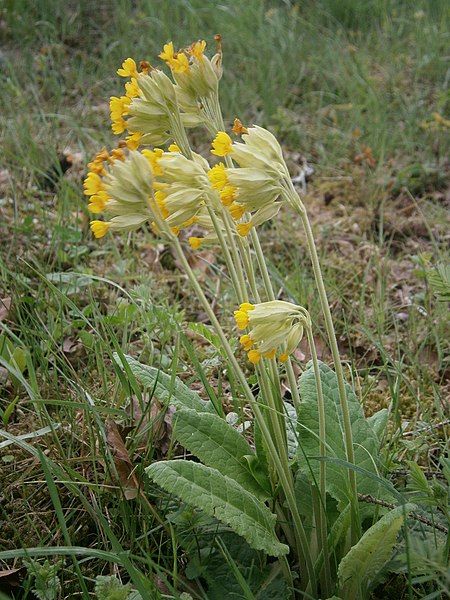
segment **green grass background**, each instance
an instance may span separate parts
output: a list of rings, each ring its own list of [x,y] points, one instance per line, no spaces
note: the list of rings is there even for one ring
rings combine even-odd
[[[115,555],[128,548],[152,570],[156,561],[173,577],[179,556],[146,503],[130,506],[114,488],[114,460],[104,440],[106,416],[130,426],[127,397],[141,393],[135,382],[126,382],[113,368],[112,351],[130,353],[147,363],[181,374],[189,384],[198,385],[198,368],[226,397],[229,391],[215,349],[186,340],[179,325],[202,317],[168,251],[142,235],[108,238],[100,244],[92,240],[81,186],[83,168],[60,181],[52,192],[40,182],[66,148],[90,157],[99,147],[116,143],[109,127],[108,98],[119,93],[122,83],[114,72],[127,56],[159,65],[158,52],[169,39],[180,48],[201,37],[213,49],[216,32],[223,37],[224,67],[221,94],[227,124],[237,115],[246,123],[264,124],[278,134],[295,169],[296,153],[304,156],[316,171],[306,200],[312,214],[340,342],[343,346],[348,374],[369,412],[389,405],[393,432],[385,448],[395,468],[408,457],[433,470],[447,434],[433,429],[403,440],[399,427],[442,422],[446,417],[446,309],[424,282],[424,253],[433,263],[445,260],[446,187],[448,128],[433,126],[433,112],[448,118],[448,1],[326,0],[283,1],[143,0],[93,1],[5,0],[0,3],[0,174],[0,298],[11,298],[11,310],[0,322],[1,375],[0,416],[12,436],[57,423],[64,424],[39,442],[51,463],[40,457],[44,471],[26,447],[7,446],[7,460],[0,463],[0,487],[8,481],[8,501],[1,506],[0,544],[12,552],[20,547],[71,544],[103,549]],[[320,344],[323,334],[305,249],[287,214],[261,234],[275,276],[289,295],[311,309]],[[233,302],[225,279],[216,287],[221,262],[211,255],[196,267],[206,289],[224,315],[231,314]],[[128,439],[129,452],[139,454],[138,470],[159,455],[155,439],[143,451],[140,437],[133,432]],[[62,575],[68,590],[80,590],[80,578],[69,560]],[[88,579],[108,570],[107,561],[89,560],[82,569]],[[354,156],[370,146],[376,164],[355,167]],[[408,226],[399,234],[387,227],[387,216]],[[324,192],[338,196],[330,210],[323,203]],[[71,481],[70,486],[52,486],[50,472],[57,481]],[[83,273],[85,277],[66,275],[67,282],[60,282],[60,273]],[[151,500],[158,500],[154,490],[145,489]],[[55,513],[59,494],[64,510]],[[208,146],[197,134],[202,150]],[[192,370],[192,357],[200,363]]]

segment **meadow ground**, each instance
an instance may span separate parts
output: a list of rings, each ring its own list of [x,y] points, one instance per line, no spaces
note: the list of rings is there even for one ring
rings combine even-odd
[[[114,365],[112,352],[125,353],[178,375],[202,393],[199,370],[233,409],[218,351],[191,324],[206,321],[170,251],[148,232],[108,237],[99,242],[92,239],[82,186],[86,163],[101,146],[114,144],[109,125],[108,99],[122,86],[114,71],[128,55],[155,63],[162,45],[171,38],[179,48],[201,37],[213,46],[213,35],[222,34],[225,70],[221,86],[223,108],[230,125],[234,116],[269,127],[281,140],[294,178],[306,163],[312,169],[303,195],[313,224],[348,380],[353,382],[367,415],[385,406],[390,410],[387,450],[391,478],[402,479],[408,459],[419,463],[427,477],[439,476],[441,457],[448,440],[448,305],[440,296],[434,268],[448,262],[448,63],[448,4],[443,1],[345,0],[295,1],[129,0],[66,3],[59,0],[6,0],[0,9],[1,66],[0,249],[0,413],[3,428],[17,443],[0,442],[0,550],[11,552],[3,567],[15,567],[4,587],[16,598],[29,598],[33,577],[12,560],[23,547],[82,546],[93,551],[72,562],[70,549],[60,573],[68,599],[89,588],[95,575],[109,572],[114,556],[126,549],[153,570],[159,589],[183,567],[154,505],[156,491],[145,489],[153,503],[123,498],[118,481],[122,469],[136,468],[137,477],[154,458],[172,453],[170,419],[152,405],[151,443],[142,443],[129,403],[142,393],[135,381],[125,381]],[[272,274],[286,297],[309,308],[316,327],[316,342],[323,361],[330,361],[301,227],[286,209],[279,219],[262,228],[261,236]],[[192,264],[221,314],[232,314],[234,303],[220,256],[209,250],[192,255]],[[406,586],[404,575],[397,575],[379,593],[379,597],[421,597],[427,582]],[[300,372],[309,358],[305,345],[295,354]],[[208,152],[207,140],[197,133],[199,152]],[[168,527],[176,537],[176,518]],[[51,475],[49,462],[60,470]],[[36,439],[26,434],[40,430]]]

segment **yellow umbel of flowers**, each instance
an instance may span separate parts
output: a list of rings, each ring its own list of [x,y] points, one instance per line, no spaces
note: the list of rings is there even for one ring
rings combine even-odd
[[[247,352],[248,358],[253,364],[257,364],[262,357],[269,359],[274,358],[279,350],[279,359],[284,360],[296,348],[302,337],[305,312],[301,307],[284,301],[271,301],[253,305],[248,303],[241,304],[238,310],[233,314],[238,328],[242,330],[248,328],[249,332],[241,336],[239,340],[243,348]]]
[[[217,156],[224,157],[232,152],[232,141],[230,137],[227,133],[223,131],[219,131],[214,139],[212,143],[212,148],[211,153]]]
[[[149,208],[148,200],[153,190],[153,175],[148,161],[140,152],[130,151],[126,154],[121,147],[112,151],[110,156],[105,150],[99,153],[98,157],[104,159],[108,156],[108,166],[103,177],[94,172],[89,173],[84,184],[85,194],[90,196],[89,211],[95,214],[105,212],[109,218],[108,222],[95,220],[91,222],[91,230],[96,238],[102,237],[109,231],[124,230],[128,231],[136,229],[154,216]]]

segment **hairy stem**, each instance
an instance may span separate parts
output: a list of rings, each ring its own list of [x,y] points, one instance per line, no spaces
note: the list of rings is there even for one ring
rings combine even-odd
[[[327,533],[326,500],[326,463],[324,459],[319,462],[319,488],[320,496],[318,500],[318,513],[317,517],[319,538],[324,558],[324,574],[325,592],[327,596],[331,591],[331,577]],[[314,372],[317,395],[319,431],[319,454],[322,459],[326,456],[326,420],[325,405],[320,374],[319,364],[310,322],[306,324],[306,329],[309,347],[311,352]]]
[[[349,463],[355,464],[355,460],[351,422],[344,377],[334,326],[326,292],[313,234],[306,210],[292,183],[289,178],[289,186],[287,190],[289,202],[301,217],[306,236],[307,243],[322,311],[324,318],[338,384],[339,397],[344,427],[344,439],[346,450],[346,457]],[[351,524],[351,532],[352,544],[356,543],[361,535],[356,479],[356,473],[349,468],[348,475],[351,498],[352,515]]]

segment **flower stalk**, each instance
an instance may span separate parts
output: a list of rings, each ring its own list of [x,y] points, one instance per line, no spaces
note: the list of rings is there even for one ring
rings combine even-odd
[[[355,456],[353,446],[353,439],[350,415],[345,385],[345,381],[334,327],[319,260],[313,233],[306,210],[290,179],[289,180],[290,185],[288,189],[289,197],[292,205],[301,218],[306,236],[307,245],[312,265],[321,308],[323,314],[337,379],[340,404],[342,412],[344,428],[344,437],[347,459],[350,464],[355,464]],[[352,515],[351,524],[351,534],[352,544],[356,543],[361,535],[356,479],[355,470],[349,469],[348,474],[351,502]]]

